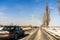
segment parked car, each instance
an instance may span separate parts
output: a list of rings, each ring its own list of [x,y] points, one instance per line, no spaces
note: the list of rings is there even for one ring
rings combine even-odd
[[[18,35],[22,35],[23,37],[24,33],[23,29],[19,26],[4,26],[2,30],[0,30],[0,38],[6,38],[10,39],[11,38],[17,39],[18,37]]]

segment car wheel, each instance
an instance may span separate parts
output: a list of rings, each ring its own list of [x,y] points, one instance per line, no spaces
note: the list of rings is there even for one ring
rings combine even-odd
[[[16,33],[14,39],[17,40],[18,38],[17,34]]]

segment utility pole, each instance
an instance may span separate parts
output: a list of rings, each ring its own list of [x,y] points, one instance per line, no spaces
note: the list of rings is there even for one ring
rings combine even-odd
[[[32,24],[30,25],[34,25],[33,21],[34,23],[34,17],[36,16],[32,15],[31,18],[32,16]]]

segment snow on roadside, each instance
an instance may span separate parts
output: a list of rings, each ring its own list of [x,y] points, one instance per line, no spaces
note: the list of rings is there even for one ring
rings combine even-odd
[[[45,30],[47,31],[54,34],[55,35],[56,35],[60,36],[60,28],[49,28]]]

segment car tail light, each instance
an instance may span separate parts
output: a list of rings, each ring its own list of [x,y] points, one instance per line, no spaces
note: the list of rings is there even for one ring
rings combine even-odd
[[[9,35],[11,33],[9,32],[5,33]]]

